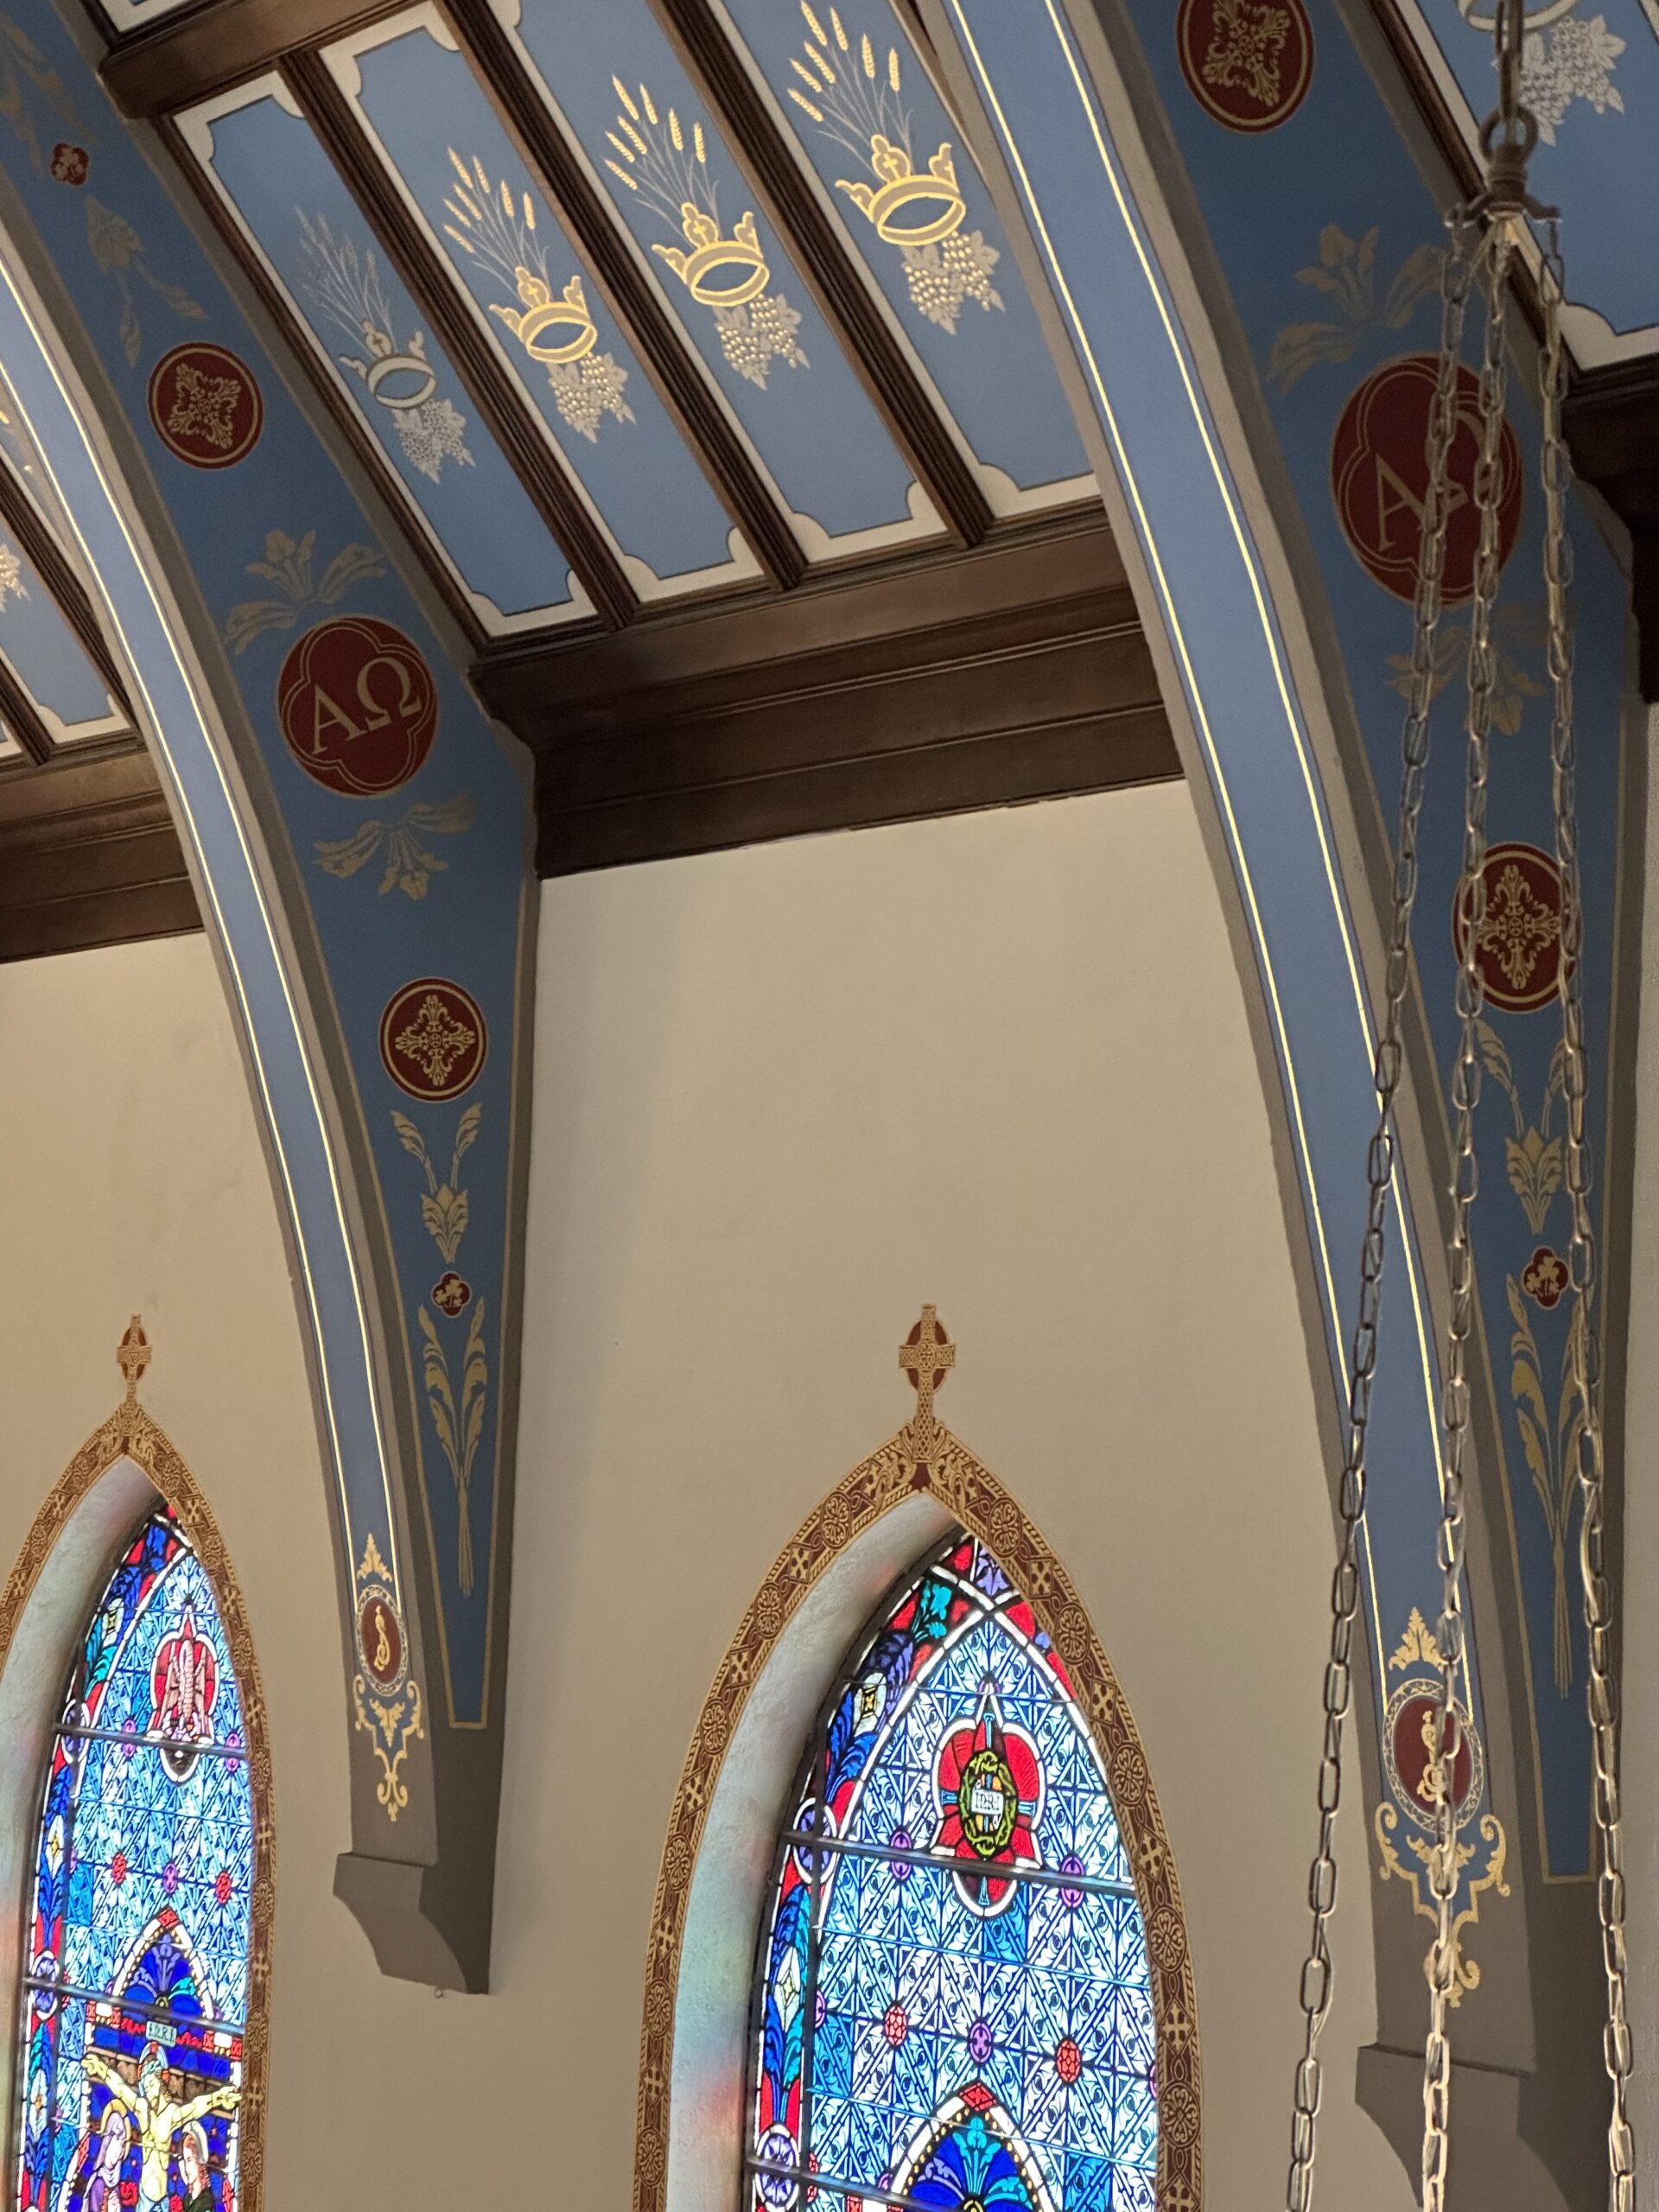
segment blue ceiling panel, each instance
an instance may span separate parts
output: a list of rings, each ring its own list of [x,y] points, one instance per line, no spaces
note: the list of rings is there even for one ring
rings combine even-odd
[[[1539,198],[1562,209],[1568,298],[1588,313],[1573,318],[1569,334],[1580,364],[1589,365],[1630,352],[1618,339],[1637,331],[1650,334],[1638,350],[1648,351],[1659,322],[1659,200],[1653,190],[1645,130],[1659,108],[1659,11],[1651,0],[1527,0],[1522,96],[1539,120],[1541,138],[1529,165],[1529,184]],[[1398,0],[1398,5],[1472,138],[1476,126],[1497,105],[1491,0]]]
[[[778,235],[763,218],[753,186],[699,98],[645,0],[610,0],[601,9],[583,0],[524,0],[514,23],[516,0],[493,1],[540,81],[544,99],[618,213],[640,260],[797,518],[808,555],[843,554],[861,545],[938,534],[942,528]]]
[[[425,226],[570,473],[579,480],[622,555],[645,565],[645,595],[660,578],[707,585],[759,573],[747,549],[734,562],[731,519],[607,307],[593,275],[539,192],[465,57],[435,37],[430,16],[395,19],[332,49],[326,57],[397,183]]]
[[[126,721],[111,700],[104,681],[41,576],[10,537],[0,534],[0,652],[39,709],[51,737],[62,742],[126,729]]]
[[[983,469],[1000,471],[1007,482],[986,484],[992,506],[1001,512],[1035,503],[1017,495],[1064,484],[1070,497],[1092,489],[1086,458],[1034,310],[984,184],[917,50],[887,0],[846,0],[839,8],[786,0],[726,0],[721,13],[805,166],[815,174],[858,263],[875,285]]]
[[[573,591],[567,561],[488,429],[474,415],[460,378],[386,259],[309,124],[292,111],[278,80],[267,77],[180,118],[187,142],[239,222],[355,412],[384,452],[416,515],[469,594],[485,626],[497,634],[592,611]]]

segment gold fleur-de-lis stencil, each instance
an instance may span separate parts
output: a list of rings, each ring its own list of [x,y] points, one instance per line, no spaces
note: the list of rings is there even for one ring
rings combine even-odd
[[[965,231],[966,206],[949,142],[940,143],[922,168],[917,167],[898,48],[890,45],[882,58],[868,32],[853,40],[836,8],[830,7],[828,32],[808,0],[800,0],[807,32],[801,55],[792,60],[789,98],[828,137],[868,167],[874,181],[837,178],[837,186],[868,219],[881,240],[899,251],[912,301],[921,314],[950,334],[956,335],[963,307],[971,298],[987,312],[1004,307],[991,279],[1001,253],[977,230]]]
[[[692,119],[688,131],[674,107],[660,114],[650,90],[641,83],[636,96],[615,76],[612,80],[620,103],[615,128],[606,134],[613,155],[605,157],[606,168],[675,236],[675,245],[653,244],[652,251],[675,272],[694,300],[711,311],[728,362],[744,378],[766,390],[773,361],[795,368],[810,365],[797,335],[803,316],[770,288],[771,274],[752,211],[746,211],[728,234],[721,232],[716,184],[710,172],[706,134],[701,122]]]

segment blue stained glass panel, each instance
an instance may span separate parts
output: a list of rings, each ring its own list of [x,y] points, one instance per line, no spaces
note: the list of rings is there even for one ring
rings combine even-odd
[[[210,1581],[177,1523],[165,1509],[152,1514],[123,1552],[86,1632],[63,1707],[46,1781],[26,1965],[17,2197],[20,2212],[234,2212],[254,1863],[254,1828],[240,1689]]]
[[[804,2171],[824,2177],[816,2195],[884,2190],[948,2212],[969,2203],[1014,2212],[1096,2212],[1153,2206],[1157,2158],[1154,2021],[1141,1917],[1103,1766],[1063,1666],[1021,1596],[983,1546],[960,1533],[909,1580],[859,1641],[798,1777],[760,1955],[750,2130],[753,2212],[791,2212]]]

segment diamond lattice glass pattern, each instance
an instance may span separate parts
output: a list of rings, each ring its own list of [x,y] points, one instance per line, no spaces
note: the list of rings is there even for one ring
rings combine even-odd
[[[253,1823],[240,1693],[210,1582],[177,1523],[165,1509],[152,1515],[124,1552],[87,1629],[67,1694],[47,1778],[26,1962],[17,2205],[32,2212],[234,2212],[253,1867]]]
[[[791,2212],[808,2172],[807,2201],[884,2197],[944,2212],[1152,2212],[1158,2138],[1154,2024],[1141,1916],[1100,1759],[1061,1662],[1019,1592],[982,1544],[960,1533],[902,1588],[861,1639],[798,1777],[760,1947],[749,2141],[751,2212]]]

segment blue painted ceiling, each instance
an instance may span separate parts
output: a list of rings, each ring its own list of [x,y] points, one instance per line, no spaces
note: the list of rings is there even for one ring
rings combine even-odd
[[[338,40],[321,57],[372,186],[348,182],[302,90],[276,70],[245,81],[175,118],[181,151],[232,242],[255,270],[310,368],[378,456],[409,526],[486,643],[602,619],[603,609],[479,405],[453,319],[458,312],[506,377],[523,434],[643,607],[765,584],[768,569],[715,453],[686,426],[688,387],[742,458],[802,571],[952,541],[952,524],[928,490],[849,324],[828,302],[788,230],[788,193],[760,189],[721,114],[647,0],[492,0],[500,32],[607,227],[605,254],[632,271],[620,296],[534,158],[509,127],[486,67],[435,4],[415,6]],[[931,436],[964,475],[991,528],[1095,497],[1081,444],[1029,296],[957,126],[892,0],[735,0],[716,16],[729,55],[794,165],[794,179],[931,414]],[[630,327],[628,297],[652,301],[656,337]],[[171,11],[153,3],[117,12],[120,29]]]

